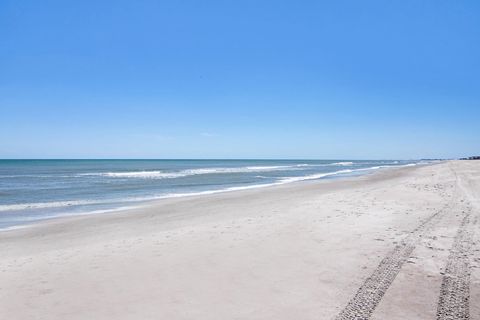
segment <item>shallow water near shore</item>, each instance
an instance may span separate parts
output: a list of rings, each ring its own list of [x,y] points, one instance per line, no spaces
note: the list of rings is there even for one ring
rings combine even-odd
[[[366,174],[381,168],[414,165],[419,161],[386,160],[380,161],[328,160],[0,160],[0,229],[15,227],[40,220],[69,215],[102,213],[138,205],[143,202],[157,199],[199,194],[204,194],[262,187],[305,180],[324,179]]]

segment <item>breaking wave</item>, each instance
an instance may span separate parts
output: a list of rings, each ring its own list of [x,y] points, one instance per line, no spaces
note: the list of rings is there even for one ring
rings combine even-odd
[[[241,173],[258,172],[282,171],[297,170],[301,170],[302,167],[308,166],[308,164],[298,164],[300,165],[282,166],[255,166],[224,168],[210,168],[188,169],[175,172],[168,172],[159,170],[145,171],[115,172],[107,172],[89,173],[79,174],[82,176],[101,176],[115,178],[133,178],[156,179],[163,179],[176,178],[196,175],[215,174]]]

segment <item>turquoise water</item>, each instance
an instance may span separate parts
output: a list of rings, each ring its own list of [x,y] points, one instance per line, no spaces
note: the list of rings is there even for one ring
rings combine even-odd
[[[297,160],[0,160],[0,229],[18,226],[40,220],[69,215],[99,213],[138,205],[143,202],[150,200],[194,194],[203,194],[253,188],[305,180],[323,179],[368,173],[384,167],[412,165],[417,162],[409,161]]]

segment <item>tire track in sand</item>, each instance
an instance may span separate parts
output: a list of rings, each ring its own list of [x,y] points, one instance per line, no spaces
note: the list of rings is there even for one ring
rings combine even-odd
[[[394,280],[403,265],[408,259],[425,232],[437,222],[438,218],[446,209],[446,207],[431,216],[427,219],[419,226],[405,239],[398,245],[385,257],[374,271],[365,281],[347,305],[338,315],[335,320],[349,320],[353,319],[358,320],[364,320],[369,319],[371,315],[387,290]]]
[[[467,214],[464,210],[465,215],[454,239],[443,275],[437,310],[437,320],[458,319],[469,319],[470,278],[469,253],[472,243],[471,231],[469,231],[471,210],[470,207]]]
[[[447,205],[426,219],[418,226],[398,245],[393,250],[387,254],[374,271],[365,281],[345,307],[337,316],[334,320],[365,320],[369,319],[389,287],[393,282],[405,262],[408,260],[416,246],[423,237],[423,235],[439,221],[443,214],[453,208],[457,194],[458,186],[458,178],[455,172],[453,172],[455,176],[455,188],[451,199]],[[443,319],[454,319],[452,318],[440,318]]]

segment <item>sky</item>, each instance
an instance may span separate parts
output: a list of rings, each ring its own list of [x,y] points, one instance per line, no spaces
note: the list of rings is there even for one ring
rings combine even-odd
[[[18,1],[0,0],[0,158],[267,158],[298,159],[394,159],[451,158],[480,154],[480,2],[431,0],[295,1],[229,0],[175,1]]]

